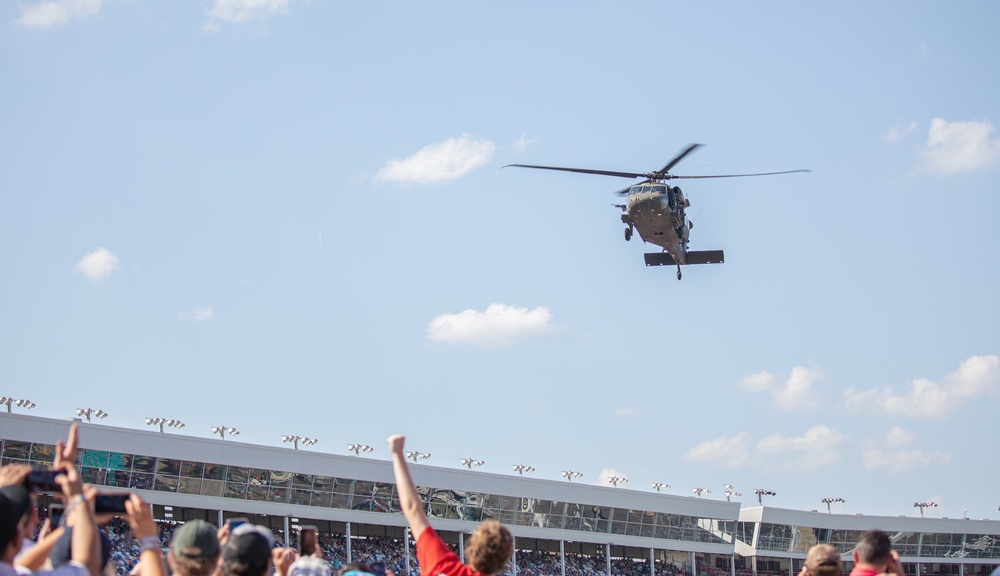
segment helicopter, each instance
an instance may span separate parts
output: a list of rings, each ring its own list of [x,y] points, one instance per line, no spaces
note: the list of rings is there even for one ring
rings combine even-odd
[[[682,278],[681,265],[724,263],[724,250],[688,251],[690,232],[694,225],[687,217],[685,211],[691,204],[678,186],[670,186],[668,181],[678,179],[704,179],[776,175],[812,171],[804,169],[764,173],[717,175],[685,176],[670,174],[670,170],[684,158],[702,145],[691,144],[659,170],[641,173],[519,164],[510,164],[504,167],[515,167],[550,170],[630,178],[645,178],[641,181],[616,192],[620,195],[627,196],[626,204],[612,204],[622,211],[621,220],[625,224],[624,239],[629,242],[636,231],[644,242],[661,247],[662,253],[644,253],[645,265],[650,266],[676,265],[678,281]]]

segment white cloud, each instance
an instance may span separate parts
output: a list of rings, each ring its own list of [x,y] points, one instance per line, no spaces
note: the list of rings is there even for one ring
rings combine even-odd
[[[427,339],[434,341],[456,343],[468,343],[488,347],[501,347],[510,345],[522,338],[553,333],[557,327],[551,322],[552,316],[547,307],[537,307],[532,310],[524,308],[495,303],[490,305],[485,312],[468,309],[457,314],[448,313],[438,316],[429,323],[427,329]]]
[[[869,471],[885,470],[894,475],[909,471],[917,468],[929,466],[935,464],[946,464],[951,462],[951,455],[939,450],[932,452],[928,452],[916,450],[906,451],[878,449],[871,449],[862,453],[862,465]]]
[[[764,471],[775,471],[783,473],[806,472],[813,472],[836,463],[840,458],[840,448],[848,438],[837,430],[824,425],[817,425],[807,430],[802,436],[786,437],[774,434],[760,440],[755,446],[756,450],[762,457],[756,459]]]
[[[519,138],[514,143],[512,147],[516,153],[522,153],[529,147],[537,143],[537,139],[532,138],[528,138],[523,131]]]
[[[727,435],[703,442],[691,448],[684,456],[684,460],[714,463],[729,468],[734,468],[744,466],[750,462],[750,451],[749,446],[751,439],[747,432],[741,432],[730,439]]]
[[[610,486],[608,479],[612,477],[624,478],[628,478],[627,474],[621,472],[614,468],[603,468],[599,474],[594,484],[602,486]]]
[[[844,401],[847,408],[853,412],[864,413],[877,412],[895,417],[904,416],[919,418],[944,418],[972,398],[984,395],[994,397],[1000,394],[1000,357],[992,355],[970,357],[962,362],[957,370],[945,376],[940,384],[925,378],[916,379],[908,383],[904,392],[897,395],[893,386],[889,386],[861,391],[850,388],[844,392]]]
[[[180,314],[180,319],[198,322],[209,321],[217,319],[218,315],[215,311],[213,306],[207,306],[199,305],[192,311],[185,311]]]
[[[913,443],[916,439],[916,435],[911,431],[902,428],[898,426],[893,426],[887,433],[885,438],[887,446],[892,447],[901,447]]]
[[[272,16],[287,11],[289,0],[212,0],[211,6],[207,12],[208,16],[216,20],[232,23],[244,23],[256,19]]]
[[[95,16],[100,12],[103,0],[50,0],[22,6],[21,15],[15,22],[20,25],[31,28],[46,28],[67,23],[74,19]]]
[[[994,131],[992,123],[988,121],[978,122],[948,122],[940,118],[933,118],[926,145],[918,152],[923,162],[916,170],[934,173],[944,174],[990,168],[1000,163],[1000,139],[991,136]]]
[[[812,388],[813,384],[821,377],[821,372],[817,370],[796,366],[788,377],[783,382],[779,382],[777,377],[771,373],[766,371],[751,375],[738,381],[737,386],[751,392],[770,392],[772,397],[772,406],[779,411],[790,411],[809,410],[817,408],[820,403],[820,397]]]
[[[393,159],[388,161],[376,175],[375,180],[390,182],[425,184],[452,181],[489,162],[492,158],[494,150],[494,143],[486,139],[478,140],[466,133],[456,138],[451,138],[439,143],[428,145],[413,155],[401,160]]]
[[[119,257],[106,248],[101,247],[96,250],[87,254],[78,261],[75,267],[76,271],[84,275],[91,280],[99,280],[105,278],[117,269],[120,263]]]
[[[886,131],[882,136],[883,141],[891,144],[898,143],[902,138],[911,134],[916,131],[918,127],[916,121],[912,121],[905,125],[897,124]]]

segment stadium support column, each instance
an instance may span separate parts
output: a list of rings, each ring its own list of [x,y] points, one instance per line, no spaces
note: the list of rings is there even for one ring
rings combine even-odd
[[[560,549],[560,558],[561,576],[566,576],[565,548],[564,544],[566,544],[564,540],[560,539],[559,543]]]
[[[224,525],[224,514],[222,509],[218,510],[217,518],[218,518],[217,526],[220,528]]]
[[[655,570],[654,549],[651,547],[649,550],[649,558],[650,576],[656,576]]]
[[[284,526],[284,538],[286,547],[291,547],[291,538],[289,522],[289,516],[285,515],[283,518]]]
[[[349,564],[353,562],[352,557],[351,529],[351,523],[346,521],[345,526],[346,526],[345,543],[346,555],[347,563]]]
[[[512,535],[512,548],[511,561],[513,576],[517,576],[518,572],[517,569],[516,537]]]
[[[460,560],[463,564],[465,563],[464,554],[464,547],[465,549],[464,540],[464,532],[459,530],[459,556]]]
[[[694,551],[690,551],[689,554],[690,573],[692,576],[696,576],[698,572],[696,564],[696,556]]]
[[[611,571],[611,556],[610,543],[606,543],[606,576],[612,576]]]
[[[735,553],[731,554],[731,576],[736,576],[735,561]]]
[[[408,527],[404,527],[404,537],[405,565],[407,574],[411,574],[410,548],[409,544],[410,536],[410,532]]]

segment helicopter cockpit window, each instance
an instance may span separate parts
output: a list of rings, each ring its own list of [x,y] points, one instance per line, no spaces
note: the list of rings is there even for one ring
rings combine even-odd
[[[653,190],[655,193],[666,194],[667,190],[666,189],[666,185],[653,185]]]
[[[643,192],[647,193],[651,191],[651,186],[647,185],[643,185],[645,186],[642,186],[642,192]]]
[[[639,186],[633,186],[629,191],[630,195],[631,194],[637,193],[641,191],[641,187]]]

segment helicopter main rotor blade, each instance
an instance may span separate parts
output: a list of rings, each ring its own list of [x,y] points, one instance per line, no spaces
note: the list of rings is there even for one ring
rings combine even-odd
[[[687,155],[702,145],[700,144],[692,144],[672,160],[659,171],[659,173],[664,175],[668,174],[670,169],[678,163]]]
[[[698,179],[719,178],[742,177],[756,176],[777,175],[803,172],[807,173],[812,171],[807,169],[802,169],[798,170],[794,170],[776,172],[745,174],[723,175],[682,176],[674,175],[668,175],[667,179]]]
[[[638,178],[647,176],[643,173],[625,172],[598,170],[575,168],[569,168],[548,166],[513,164],[502,167],[519,167],[560,171],[588,174],[602,175],[629,178]]]

